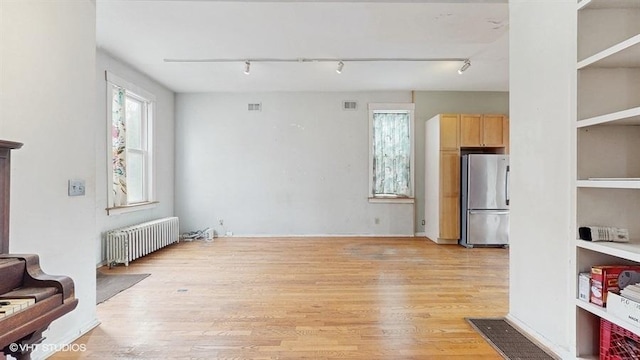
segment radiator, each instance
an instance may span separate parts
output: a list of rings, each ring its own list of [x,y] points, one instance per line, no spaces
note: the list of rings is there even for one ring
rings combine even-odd
[[[167,217],[130,226],[112,230],[107,232],[106,237],[106,250],[107,264],[111,267],[116,264],[124,264],[128,266],[129,262],[166,246],[170,244],[179,242],[179,221],[178,217]]]

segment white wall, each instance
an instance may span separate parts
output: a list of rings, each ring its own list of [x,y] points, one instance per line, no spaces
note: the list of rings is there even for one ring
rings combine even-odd
[[[102,50],[98,50],[96,57],[96,86],[97,100],[96,113],[94,117],[96,130],[95,146],[96,180],[96,205],[95,209],[96,221],[95,253],[97,265],[105,260],[104,234],[108,230],[153,219],[174,215],[174,189],[175,141],[174,135],[175,125],[174,93],[162,85],[128,65],[114,58]],[[106,212],[108,191],[111,183],[107,181],[107,169],[108,165],[107,150],[107,142],[109,138],[108,127],[111,121],[107,117],[107,99],[105,75],[106,70],[140,87],[156,96],[156,102],[154,122],[156,176],[155,181],[158,205],[152,209],[143,210],[122,214],[108,216]]]
[[[182,220],[181,226],[184,232],[213,226],[220,235],[230,231],[238,235],[414,235],[413,204],[372,204],[368,202],[368,118],[367,103],[372,102],[411,102],[411,92],[332,93],[312,92],[306,93],[180,94],[176,95],[176,211]],[[358,101],[358,111],[342,111],[342,100]],[[247,112],[247,103],[262,103],[262,112]],[[224,220],[224,227],[218,224],[219,219]]]
[[[416,227],[416,233],[425,233],[425,225],[422,225],[422,221],[427,219],[425,212],[425,122],[438,114],[449,113],[494,114],[504,114],[509,115],[509,92],[466,92],[444,91],[415,91],[414,95],[416,122],[415,128],[417,136],[416,141]]]
[[[533,335],[560,351],[566,351],[571,347],[572,317],[569,293],[576,291],[570,288],[572,271],[569,263],[571,258],[571,179],[573,164],[571,153],[572,126],[574,119],[573,83],[575,76],[576,46],[576,2],[572,0],[542,1],[510,0],[510,96],[512,189],[510,259],[510,317]]]
[[[64,344],[96,324],[94,240],[95,236],[95,132],[95,4],[88,0],[68,1],[63,4],[41,0],[12,1],[2,0],[0,4],[0,91],[0,138],[22,142],[25,146],[12,154],[10,253],[39,253],[42,270],[50,274],[65,274],[75,281],[75,294],[79,301],[77,309],[54,322],[45,335],[47,344]],[[81,197],[67,197],[67,180],[76,178],[86,180],[86,195]]]

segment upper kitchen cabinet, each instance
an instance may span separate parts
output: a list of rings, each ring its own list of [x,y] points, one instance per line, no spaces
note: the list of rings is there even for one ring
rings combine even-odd
[[[460,147],[469,147],[473,148],[477,147],[508,148],[509,140],[509,124],[508,119],[505,115],[477,114],[462,114],[460,117]]]
[[[443,114],[438,116],[439,131],[438,131],[440,140],[439,143],[439,150],[443,151],[447,150],[458,151],[460,146],[459,145],[459,140],[460,126],[459,115],[455,114]]]

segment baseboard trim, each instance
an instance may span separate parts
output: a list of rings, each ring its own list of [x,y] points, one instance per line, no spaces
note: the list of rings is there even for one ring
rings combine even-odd
[[[210,241],[214,241],[219,238],[311,238],[324,237],[329,238],[336,237],[355,237],[353,238],[362,237],[387,238],[423,238],[430,240],[423,231],[418,233],[410,234],[304,234],[294,235],[288,234],[284,235],[272,234],[236,234],[228,236],[226,235],[217,235]],[[104,266],[108,265],[106,259],[96,265],[96,270]]]
[[[567,350],[560,347],[549,340],[510,314],[505,315],[505,320],[511,324],[515,328],[532,341],[536,343],[540,346],[545,348],[554,354],[560,359],[567,359],[574,358]]]
[[[71,344],[76,340],[90,331],[100,325],[100,321],[96,317],[81,327],[79,330],[67,333],[61,339],[57,340],[57,344],[50,349],[47,347],[48,351],[37,351],[32,354],[32,360],[43,360],[48,358],[53,355],[56,351],[56,347],[60,347],[63,345],[67,345]],[[45,344],[47,341],[45,338]]]
[[[426,236],[425,236],[427,240],[429,240],[437,244],[444,245],[454,245],[458,244],[458,240],[440,239],[439,238],[435,240],[432,239]]]
[[[303,238],[324,237],[328,238],[335,237],[343,237],[341,238],[350,237],[368,237],[391,238],[396,238],[400,237],[405,238],[412,238],[416,236],[413,234],[299,234],[295,235],[289,234],[235,234],[231,236],[219,236],[215,238],[219,238],[286,238]]]

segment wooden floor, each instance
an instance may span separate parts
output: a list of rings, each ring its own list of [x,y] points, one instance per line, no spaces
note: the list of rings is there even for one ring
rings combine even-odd
[[[97,311],[101,325],[75,342],[86,346],[86,352],[63,352],[55,354],[52,359],[349,359],[502,359],[463,318],[468,317],[502,317],[508,312],[508,249],[468,249],[455,245],[437,245],[427,240],[416,238],[355,238],[218,238],[209,243],[199,241],[176,244],[135,261],[128,267],[120,266],[108,271],[115,273],[152,273],[148,278],[98,306]]]

